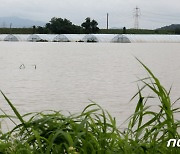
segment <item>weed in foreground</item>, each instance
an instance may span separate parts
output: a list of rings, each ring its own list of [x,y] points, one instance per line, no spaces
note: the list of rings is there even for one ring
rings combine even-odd
[[[143,83],[143,85],[133,97],[132,102],[136,96],[139,98],[133,115],[130,117],[128,126],[124,131],[120,131],[116,124],[116,120],[108,112],[104,110],[97,104],[93,102],[84,109],[82,113],[66,116],[62,115],[61,112],[55,111],[45,111],[37,113],[29,113],[22,116],[15,107],[3,93],[2,94],[9,105],[14,112],[16,117],[19,121],[19,125],[14,122],[14,117],[6,114],[1,115],[1,118],[8,118],[15,123],[15,127],[10,131],[6,133],[0,133],[0,153],[13,154],[11,153],[24,154],[61,154],[59,153],[66,154],[114,154],[139,154],[143,153],[150,154],[154,153],[169,154],[176,154],[180,153],[180,148],[176,147],[167,147],[167,141],[172,138],[179,139],[179,134],[177,130],[180,125],[179,121],[175,120],[174,115],[180,111],[179,108],[173,108],[174,103],[172,103],[169,96],[170,92],[165,89],[154,75],[142,62],[138,60],[149,74],[148,78],[141,79],[138,81]],[[148,88],[151,92],[152,90],[154,96],[144,96],[144,90]],[[151,105],[148,105],[150,99],[152,103],[152,98],[156,105],[156,111],[154,111]]]

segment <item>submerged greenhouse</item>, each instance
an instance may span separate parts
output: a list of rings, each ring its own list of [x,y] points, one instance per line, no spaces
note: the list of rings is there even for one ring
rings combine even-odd
[[[7,34],[1,34],[0,37],[0,41],[6,41],[4,40],[7,36]]]
[[[82,39],[83,42],[111,42],[111,40],[117,35],[115,34],[89,34],[85,35]]]
[[[113,43],[180,43],[180,35],[166,35],[146,34],[0,34],[0,41],[10,41],[15,42],[19,41],[36,42],[86,42]]]
[[[53,42],[82,42],[82,38],[86,35],[82,34],[61,34],[57,35],[54,37]]]
[[[27,39],[27,41],[33,42],[37,42],[41,40],[41,39],[38,35],[34,34],[30,35]]]
[[[99,42],[98,38],[93,34],[88,34],[82,38],[82,41],[85,42]]]
[[[34,34],[30,35],[27,39],[27,41],[34,42],[52,42],[56,35],[52,34]]]
[[[4,39],[4,41],[14,41],[15,42],[20,40],[15,36],[11,34],[7,35]]]
[[[61,35],[57,35],[53,40],[53,42],[70,42],[70,40],[63,34],[59,34]]]
[[[180,43],[180,35],[163,35],[147,34],[120,34],[116,36],[112,39],[112,42],[123,43]]]
[[[120,35],[120,34],[116,36],[111,40],[111,42],[120,43],[131,43],[130,39],[126,36],[124,35]]]

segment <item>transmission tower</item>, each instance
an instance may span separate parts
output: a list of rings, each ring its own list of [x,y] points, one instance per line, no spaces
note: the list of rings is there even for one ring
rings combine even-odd
[[[134,27],[135,29],[139,29],[139,18],[141,14],[140,13],[140,8],[136,7],[134,13],[134,19],[135,17],[134,23]]]

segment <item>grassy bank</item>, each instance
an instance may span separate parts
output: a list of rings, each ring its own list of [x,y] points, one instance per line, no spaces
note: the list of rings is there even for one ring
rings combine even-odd
[[[12,29],[8,28],[0,28],[0,34],[31,34],[38,33],[36,34],[41,34],[45,33],[41,30],[37,28],[36,29],[30,28],[10,28]],[[172,30],[156,30],[140,29],[127,29],[126,32],[126,34],[174,34],[176,33]],[[124,34],[123,29],[100,29],[99,34]],[[81,34],[83,34],[83,31],[78,32]]]
[[[122,131],[118,129],[115,118],[114,118],[106,111],[101,108],[98,104],[91,102],[81,113],[67,116],[62,115],[61,112],[55,111],[47,111],[36,113],[29,113],[22,116],[4,94],[2,94],[9,105],[14,112],[15,116],[8,116],[4,111],[0,118],[8,118],[16,125],[10,132],[0,134],[0,152],[10,154],[14,153],[23,154],[30,154],[34,153],[41,154],[59,154],[63,153],[74,154],[122,154],[153,154],[159,153],[164,154],[176,154],[180,153],[180,148],[171,146],[167,148],[167,143],[170,138],[179,139],[179,134],[177,130],[180,126],[180,122],[174,119],[174,115],[180,111],[179,108],[173,108],[175,102],[171,102],[170,97],[170,91],[168,91],[162,86],[160,82],[148,68],[139,61],[149,74],[148,78],[140,79],[139,82],[143,83],[142,87],[138,87],[138,91],[132,98],[132,103],[138,99],[134,114],[129,118],[129,122],[126,129]],[[156,112],[148,103],[153,100],[156,106]],[[144,93],[144,89],[147,94],[147,89],[153,94],[146,96]],[[19,124],[14,123],[14,118],[19,119]]]
[[[10,28],[12,29],[8,28],[0,28],[0,34],[33,34],[33,28]]]

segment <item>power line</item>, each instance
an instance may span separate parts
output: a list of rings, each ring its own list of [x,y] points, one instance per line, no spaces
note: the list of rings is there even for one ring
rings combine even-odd
[[[142,20],[151,22],[156,23],[167,24],[169,22],[165,21],[161,21],[158,19],[153,19],[142,17]]]
[[[167,20],[165,21],[170,20],[171,21],[178,20],[179,22],[180,18],[180,17],[175,17],[171,16],[173,17],[167,16],[156,16],[148,14],[143,14],[142,17],[153,19],[163,20]]]
[[[142,20],[151,22],[156,23],[166,24],[170,23],[174,22],[172,23],[179,21],[180,17],[171,15],[169,14],[158,13],[154,13],[146,11],[143,11],[142,18],[141,18]]]
[[[160,13],[147,11],[143,11],[143,14],[154,15],[156,16],[167,17],[179,18],[180,16],[176,14],[177,15],[168,14]]]

